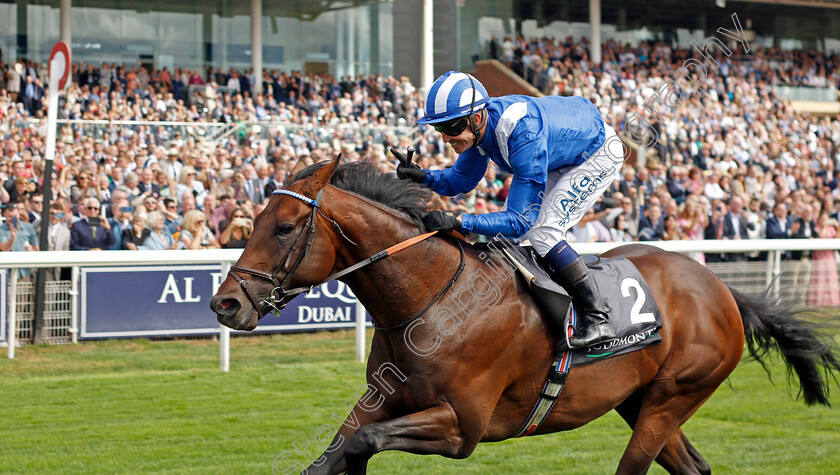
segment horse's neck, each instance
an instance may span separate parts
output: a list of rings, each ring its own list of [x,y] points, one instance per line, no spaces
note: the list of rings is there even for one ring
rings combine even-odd
[[[420,311],[428,302],[430,295],[435,295],[455,272],[460,261],[460,254],[454,245],[433,237],[356,271],[343,278],[378,323],[385,326],[396,325]],[[338,257],[341,267],[346,268],[419,233],[418,227],[405,215],[352,194],[342,195],[341,208],[333,217],[338,221],[344,232],[357,246],[351,244],[339,237],[342,242]]]

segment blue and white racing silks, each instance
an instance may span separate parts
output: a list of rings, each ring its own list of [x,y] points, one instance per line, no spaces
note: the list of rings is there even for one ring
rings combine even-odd
[[[460,155],[452,167],[444,170],[428,171],[425,184],[438,194],[452,196],[473,190],[484,176],[490,159],[504,171],[513,175],[505,211],[479,215],[463,214],[461,232],[493,236],[498,234],[516,239],[526,233],[537,219],[548,172],[581,164],[590,156],[595,154],[605,141],[605,127],[599,111],[590,101],[582,97],[566,97],[552,96],[541,98],[517,95],[491,98],[487,104],[488,122],[485,134],[479,144]]]

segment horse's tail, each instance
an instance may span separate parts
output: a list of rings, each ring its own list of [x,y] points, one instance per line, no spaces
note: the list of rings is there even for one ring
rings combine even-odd
[[[831,379],[838,380],[833,371],[840,371],[840,363],[833,338],[820,332],[815,324],[796,318],[792,305],[781,303],[779,299],[770,296],[769,290],[761,297],[749,296],[730,288],[739,308],[744,326],[747,348],[751,356],[770,374],[765,361],[771,350],[776,349],[782,354],[790,379],[795,372],[801,385],[796,399],[803,396],[807,405],[819,404],[830,406],[828,396]]]

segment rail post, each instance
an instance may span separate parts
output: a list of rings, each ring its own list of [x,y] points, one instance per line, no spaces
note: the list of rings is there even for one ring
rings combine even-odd
[[[230,362],[230,328],[220,324],[220,333],[219,337],[220,345],[220,370],[223,372],[229,372]],[[231,266],[230,261],[224,261],[221,266],[222,277],[221,281],[223,281],[227,276]]]
[[[9,299],[8,322],[8,336],[7,340],[8,344],[7,353],[8,359],[15,359],[16,331],[16,314],[17,286],[19,269],[10,269]]]

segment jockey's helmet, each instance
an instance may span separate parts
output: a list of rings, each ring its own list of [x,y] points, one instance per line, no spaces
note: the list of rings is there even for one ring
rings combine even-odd
[[[427,93],[425,101],[425,115],[416,122],[420,124],[435,124],[450,121],[460,117],[464,117],[484,108],[489,97],[486,89],[477,79],[470,75],[459,71],[449,71],[437,79]]]

